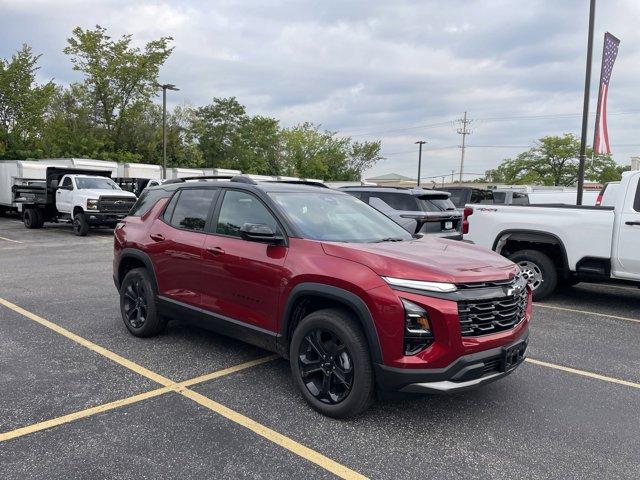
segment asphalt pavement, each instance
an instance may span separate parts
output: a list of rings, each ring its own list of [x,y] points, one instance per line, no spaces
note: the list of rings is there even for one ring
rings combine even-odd
[[[112,231],[92,230],[87,238],[75,237],[67,225],[53,225],[41,230],[26,230],[18,220],[0,217],[0,471],[3,479],[46,478],[336,478],[414,479],[419,478],[638,478],[640,459],[640,288],[579,284],[534,307],[528,361],[507,378],[474,391],[448,396],[420,396],[412,399],[378,401],[363,416],[345,422],[321,416],[308,407],[294,388],[286,360],[269,358],[271,354],[241,342],[173,321],[163,335],[145,340],[130,336],[120,318],[117,293],[112,280]]]

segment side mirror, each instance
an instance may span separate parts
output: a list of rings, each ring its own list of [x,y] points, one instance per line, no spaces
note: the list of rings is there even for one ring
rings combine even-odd
[[[266,224],[261,224],[245,223],[240,230],[240,235],[244,240],[272,244],[278,244],[283,241],[283,237],[277,234],[272,227]]]

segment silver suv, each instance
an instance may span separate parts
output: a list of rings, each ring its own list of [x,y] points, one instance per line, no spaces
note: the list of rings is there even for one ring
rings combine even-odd
[[[420,233],[458,240],[462,239],[462,213],[457,210],[450,198],[450,193],[419,188],[359,186],[342,187],[341,190],[362,200],[392,219],[410,233],[415,234]]]

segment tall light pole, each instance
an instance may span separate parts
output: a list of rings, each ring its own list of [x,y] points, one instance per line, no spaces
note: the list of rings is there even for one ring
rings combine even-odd
[[[420,187],[421,167],[422,147],[426,142],[427,141],[419,140],[421,141],[417,141],[414,143],[419,145],[419,158],[418,167],[417,186]]]
[[[175,85],[171,84],[156,84],[156,88],[162,89],[163,93],[163,126],[162,130],[163,140],[163,179],[166,179],[167,161],[166,146],[167,148],[166,127],[166,91],[169,90],[176,91],[180,91]]]
[[[586,154],[587,131],[588,125],[589,97],[591,77],[592,54],[593,46],[594,21],[595,13],[595,0],[590,0],[587,52],[585,80],[583,103],[583,111],[580,150],[578,176],[576,205],[582,205],[585,168]]]

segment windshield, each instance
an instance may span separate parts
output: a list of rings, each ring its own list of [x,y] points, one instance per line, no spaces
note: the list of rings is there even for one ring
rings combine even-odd
[[[354,197],[346,194],[325,193],[271,192],[270,197],[283,208],[290,219],[302,232],[305,237],[316,240],[359,243],[372,242],[412,240],[412,236],[404,229],[383,214]]]
[[[121,190],[119,186],[114,182],[110,179],[105,177],[76,177],[76,184],[78,189],[92,189]]]

